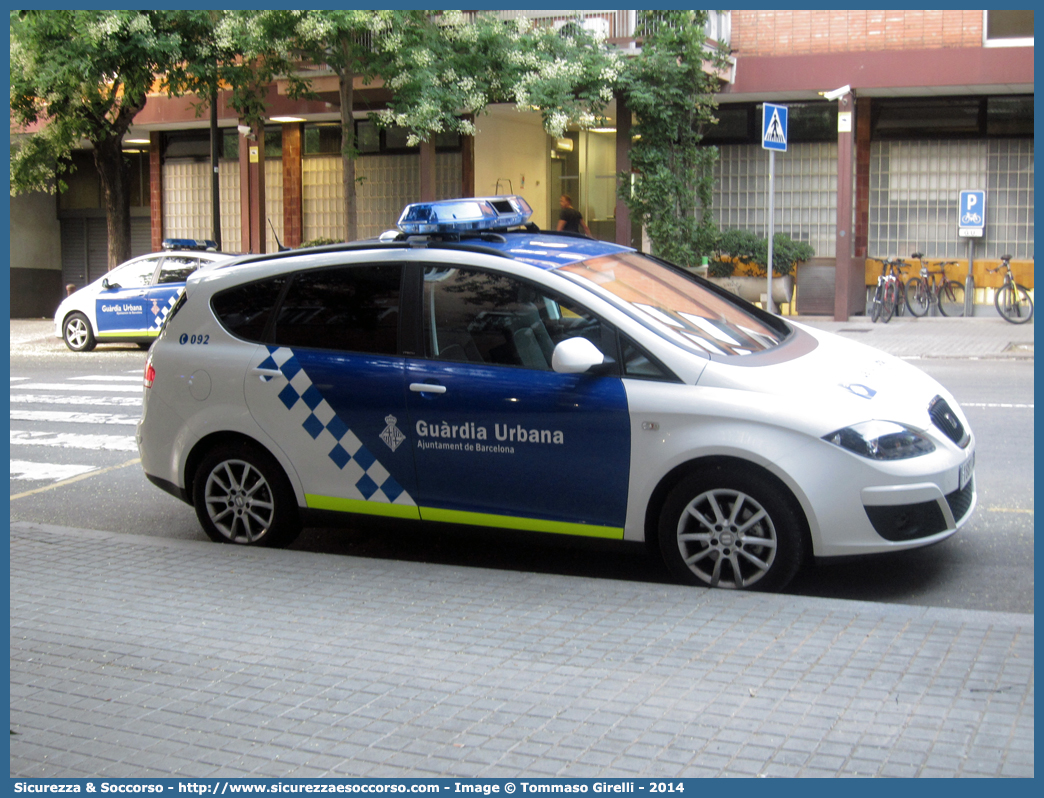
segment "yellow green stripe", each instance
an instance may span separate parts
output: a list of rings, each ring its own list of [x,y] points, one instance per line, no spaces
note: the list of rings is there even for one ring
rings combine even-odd
[[[310,509],[325,510],[418,520],[420,519],[418,507],[414,505],[403,505],[379,502],[306,494],[306,504]]]
[[[118,331],[98,332],[95,338],[128,338],[133,337],[137,338],[158,337],[160,330],[142,330],[130,329],[128,330]]]
[[[422,520],[471,525],[599,538],[623,540],[623,528],[553,521],[541,519],[449,510],[437,508],[422,507],[420,511]]]

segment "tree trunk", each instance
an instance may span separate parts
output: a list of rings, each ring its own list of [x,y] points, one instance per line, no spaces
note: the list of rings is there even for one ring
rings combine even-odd
[[[115,136],[94,143],[94,161],[100,177],[104,195],[108,238],[108,269],[111,270],[131,257],[130,193],[129,188],[129,168],[122,151],[121,136]]]
[[[353,111],[354,101],[354,74],[346,68],[340,75],[339,87],[341,120],[341,134],[343,169],[344,219],[344,229],[345,241],[350,242],[358,239],[357,216],[356,177],[356,148]]]

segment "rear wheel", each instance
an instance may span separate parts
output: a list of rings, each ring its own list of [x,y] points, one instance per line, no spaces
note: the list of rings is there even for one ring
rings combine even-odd
[[[84,314],[77,312],[68,316],[65,320],[63,328],[63,338],[68,348],[75,352],[87,352],[94,349],[97,342],[89,321]]]
[[[997,291],[995,298],[995,305],[999,314],[1006,320],[1015,324],[1024,324],[1032,318],[1033,312],[1033,302],[1026,288],[1019,285],[1009,284]]]
[[[956,281],[949,280],[944,282],[940,290],[939,297],[939,308],[941,313],[946,316],[953,317],[960,317],[964,316],[965,310],[965,290],[963,285]]]
[[[264,450],[253,444],[242,442],[219,444],[205,456],[196,472],[193,485],[193,501],[198,518],[206,534],[214,541],[247,545],[277,547],[289,545],[298,535],[301,527],[293,491],[279,464]]]
[[[912,277],[906,285],[906,291],[907,305],[912,315],[920,317],[926,315],[930,306],[930,298],[927,285],[925,281],[919,277]]]
[[[782,589],[797,572],[804,557],[804,538],[799,517],[782,496],[782,487],[755,473],[729,465],[720,465],[702,469],[687,476],[669,493],[661,511],[658,531],[661,554],[672,574],[682,582],[700,586],[773,591]]]
[[[907,308],[907,292],[905,283],[900,280],[897,280],[896,285],[896,291],[895,316],[903,316]]]

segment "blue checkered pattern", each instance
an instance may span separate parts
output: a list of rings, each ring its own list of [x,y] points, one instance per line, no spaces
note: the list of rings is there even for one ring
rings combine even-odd
[[[404,489],[335,412],[301,366],[291,348],[268,346],[268,357],[258,365],[264,369],[278,369],[288,381],[279,391],[278,399],[299,427],[348,479],[366,501],[414,503]]]
[[[160,312],[152,317],[152,321],[151,330],[159,330],[176,302],[184,291],[183,287],[170,297],[165,305],[160,308]]]

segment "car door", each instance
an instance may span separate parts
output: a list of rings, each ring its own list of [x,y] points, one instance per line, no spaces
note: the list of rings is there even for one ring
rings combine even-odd
[[[423,294],[424,356],[407,360],[409,427],[417,469],[417,499],[423,519],[609,538],[622,538],[627,499],[630,439],[626,394],[617,375],[560,374],[550,369],[554,345],[568,337],[586,337],[608,354],[615,351],[615,333],[594,315],[530,283],[493,271],[431,267],[425,268]]]
[[[403,266],[398,263],[341,266],[303,271],[293,275],[277,310],[269,342],[257,347],[245,376],[246,403],[252,416],[293,465],[302,484],[308,508],[417,519],[413,457],[402,430],[406,420],[404,389],[405,360],[399,353],[400,294]]]
[[[98,339],[118,339],[138,337],[148,325],[146,320],[148,311],[147,294],[162,256],[157,254],[136,259],[115,269],[107,275],[95,299],[95,318]]]
[[[188,276],[199,267],[201,263],[199,255],[188,253],[168,253],[162,260],[156,277],[146,292],[146,304],[144,312],[144,335],[151,337],[158,335],[164,321],[170,310],[183,292]]]

